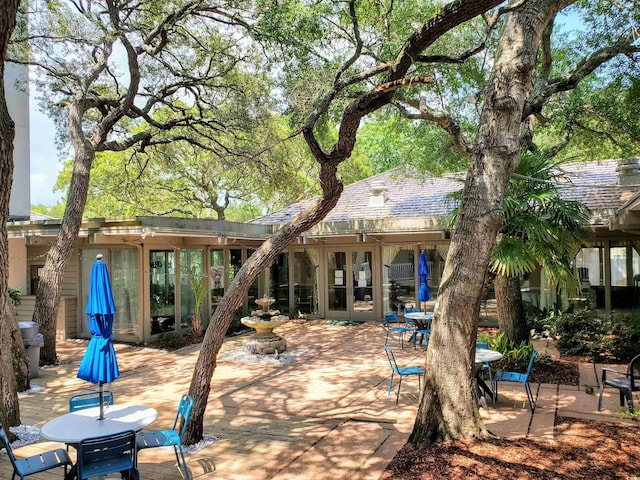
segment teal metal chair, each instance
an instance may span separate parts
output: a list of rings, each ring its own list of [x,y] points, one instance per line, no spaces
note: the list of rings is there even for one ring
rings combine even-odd
[[[523,384],[528,398],[530,411],[533,413],[535,409],[535,404],[529,383],[529,380],[535,359],[538,355],[538,351],[534,350],[531,355],[528,367],[525,373],[511,372],[499,370],[494,374],[492,382],[493,401],[494,407],[498,394],[498,390],[497,388],[498,382],[514,382]]]
[[[77,455],[77,480],[84,480],[89,478],[105,476],[112,473],[119,473],[130,480],[139,479],[139,473],[136,466],[136,433],[132,430],[115,434],[96,437],[83,440],[78,444]]]
[[[414,320],[415,329],[412,335],[412,339],[415,350],[417,348],[417,344],[424,345],[428,346],[431,329],[433,318],[431,318],[425,321],[419,320]],[[420,339],[418,342],[418,335],[420,335]]]
[[[398,367],[392,348],[384,344],[384,348],[388,358],[392,371],[392,373],[388,389],[388,395],[390,395],[393,384],[394,375],[397,374],[399,377],[398,388],[396,396],[396,404],[398,403],[403,377],[414,375],[418,375],[419,383],[419,393],[421,390],[421,377],[424,373],[423,369],[417,366],[403,367]]]
[[[390,332],[398,333],[399,337],[399,343],[401,344],[401,348],[404,348],[404,343],[405,333],[414,333],[414,328],[407,326],[401,326],[398,314],[395,312],[389,312],[385,314],[383,325],[386,331],[385,345],[387,345]]]
[[[484,362],[480,368],[480,373],[487,372],[489,377],[489,381],[492,382],[492,375],[491,368],[488,362]],[[489,346],[488,342],[484,342],[480,341],[476,343],[476,349],[483,349],[488,350]]]
[[[404,314],[411,313],[419,312],[421,311],[420,308],[413,306],[411,307],[405,307],[404,310]]]
[[[100,391],[92,391],[73,395],[69,399],[69,412],[72,412],[80,410],[99,406],[100,402]],[[103,390],[103,401],[105,406],[114,404],[114,397],[112,391],[108,390]]]
[[[64,467],[64,474],[66,477],[67,471],[67,467],[71,467],[72,463],[66,451],[61,448],[45,452],[40,454],[22,458],[16,458],[13,452],[3,427],[0,426],[0,442],[5,449],[13,467],[13,471],[12,480],[17,476],[22,480],[28,476],[60,467]]]
[[[140,432],[137,435],[136,443],[138,451],[145,449],[167,446],[173,446],[178,464],[179,468],[181,464],[180,457],[182,458],[182,466],[185,478],[190,479],[189,472],[186,464],[182,447],[182,441],[193,406],[193,400],[191,396],[184,394],[181,398],[172,429],[168,430]]]

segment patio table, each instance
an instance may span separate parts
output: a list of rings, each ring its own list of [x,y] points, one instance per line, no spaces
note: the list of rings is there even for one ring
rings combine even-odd
[[[431,324],[430,323],[433,318],[433,312],[409,312],[404,315],[405,319],[415,320],[416,324],[416,330],[413,334],[412,339],[415,349],[416,341],[416,337],[418,333],[421,333],[423,339],[425,334],[428,335],[430,334],[430,329],[426,327]]]
[[[79,410],[62,415],[46,423],[41,429],[40,433],[42,437],[48,440],[64,443],[68,445],[77,445],[83,440],[95,437],[115,434],[131,430],[139,431],[153,422],[157,419],[158,413],[154,408],[144,406],[126,405],[112,405],[104,407],[104,419],[98,421],[99,413],[99,407],[95,407]],[[66,480],[76,478],[76,465],[67,473]]]
[[[493,392],[483,379],[480,376],[481,367],[484,363],[488,363],[499,360],[504,356],[499,352],[488,349],[476,348],[475,353],[475,363],[474,374],[476,390],[478,401],[483,408],[488,409],[485,394],[489,395],[493,400]]]

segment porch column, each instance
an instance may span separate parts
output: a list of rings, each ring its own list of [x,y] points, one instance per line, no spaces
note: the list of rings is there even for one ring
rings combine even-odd
[[[610,247],[610,240],[606,239],[604,243],[604,254],[603,263],[604,269],[605,297],[605,312],[610,313],[612,308],[611,289],[611,270]]]

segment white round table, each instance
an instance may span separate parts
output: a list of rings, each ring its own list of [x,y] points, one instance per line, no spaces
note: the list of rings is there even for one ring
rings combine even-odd
[[[500,360],[503,355],[499,352],[487,349],[476,348],[475,355],[475,364],[481,363],[480,364],[488,363],[494,361]]]
[[[420,342],[422,343],[426,335],[427,340],[430,333],[430,323],[433,318],[433,312],[421,312],[409,312],[404,314],[405,320],[414,320],[418,322],[416,326],[417,327],[417,331],[413,333],[412,338],[414,344],[414,348],[416,348],[416,340],[417,333],[421,333],[422,335]]]
[[[40,432],[41,436],[49,440],[69,444],[78,444],[82,441],[89,438],[120,433],[130,430],[137,431],[141,430],[156,420],[158,415],[156,410],[149,407],[134,405],[113,405],[104,407],[104,420],[98,420],[99,412],[99,406],[76,411],[62,415],[48,422],[42,427]]]
[[[405,314],[404,313],[404,317],[409,319],[418,320],[429,320],[433,319],[433,312],[409,312]]]
[[[500,360],[503,356],[500,352],[482,348],[476,348],[475,353],[475,370],[474,374],[475,378],[476,393],[478,397],[478,402],[483,408],[488,409],[485,394],[493,400],[493,392],[483,379],[479,375],[482,365],[490,362]]]

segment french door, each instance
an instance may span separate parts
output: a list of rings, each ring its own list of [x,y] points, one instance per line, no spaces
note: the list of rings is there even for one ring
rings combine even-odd
[[[328,318],[355,320],[375,320],[375,298],[373,270],[373,250],[361,248],[349,248],[338,250],[331,250],[327,252],[327,282],[326,309]]]

